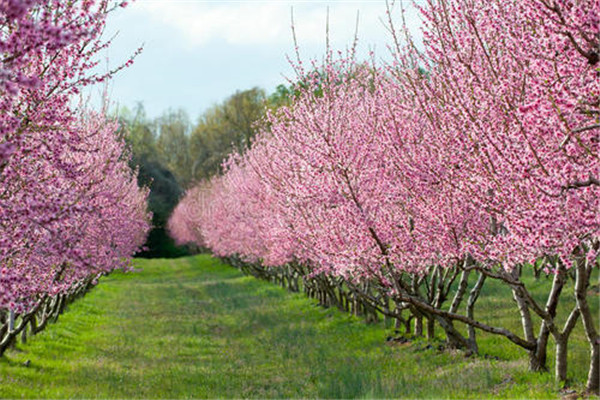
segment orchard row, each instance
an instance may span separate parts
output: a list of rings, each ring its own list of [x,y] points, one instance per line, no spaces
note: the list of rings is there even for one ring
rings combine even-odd
[[[600,5],[598,1],[538,0],[534,1],[430,0],[418,8],[423,21],[422,44],[404,25],[393,26],[399,10],[388,9],[393,62],[356,62],[351,52],[343,57],[328,53],[323,63],[304,67],[300,61],[295,64],[298,74],[293,103],[268,114],[248,152],[232,155],[225,164],[225,173],[188,191],[170,219],[171,234],[181,243],[192,243],[209,248],[218,256],[236,260],[244,269],[292,283],[302,279],[305,287],[325,303],[374,310],[402,322],[411,321],[416,330],[441,328],[449,345],[477,353],[477,331],[501,335],[527,352],[532,370],[545,370],[549,338],[556,346],[556,379],[566,381],[568,342],[573,329],[581,322],[590,346],[589,390],[598,392],[600,345],[598,322],[590,309],[588,289],[592,271],[598,268],[600,213]],[[516,331],[478,318],[477,299],[490,279],[509,287],[522,328]],[[521,276],[527,270],[541,270],[552,277],[544,300],[533,295]],[[575,306],[564,315],[558,315],[558,304],[568,295]]]
[[[100,40],[107,14],[125,3],[102,0],[1,0],[0,5],[0,312],[0,355],[13,343],[18,334],[37,333],[52,319],[56,319],[68,301],[92,287],[100,276],[118,268],[127,268],[131,256],[144,242],[149,226],[149,216],[146,209],[147,190],[138,188],[136,173],[129,168],[125,145],[118,133],[118,124],[100,112],[86,111],[84,106],[77,106],[77,96],[82,87],[109,79],[117,70],[100,75],[93,72],[100,52],[109,44]]]

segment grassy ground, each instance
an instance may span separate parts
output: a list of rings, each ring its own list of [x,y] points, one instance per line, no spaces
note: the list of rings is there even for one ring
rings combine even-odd
[[[270,284],[245,276],[209,257],[204,255],[173,260],[137,260],[138,273],[111,275],[83,299],[73,304],[57,324],[0,359],[0,397],[99,398],[300,397],[352,398],[357,397],[460,398],[555,398],[561,396],[550,374],[527,373],[524,353],[501,338],[482,336],[482,351],[501,359],[466,358],[460,353],[441,352],[423,342],[392,346],[384,340],[390,332],[380,325],[367,325],[354,318],[331,309],[321,309],[300,294],[292,294]],[[581,386],[587,366],[586,345],[578,331],[571,364],[573,378]],[[479,307],[498,313],[496,319],[514,318],[492,288]]]

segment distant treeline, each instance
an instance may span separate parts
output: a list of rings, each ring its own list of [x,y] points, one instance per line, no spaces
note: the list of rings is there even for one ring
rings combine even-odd
[[[176,247],[166,233],[164,227],[171,213],[184,191],[194,183],[220,173],[223,160],[234,150],[243,153],[254,135],[254,127],[269,108],[276,108],[289,102],[291,92],[281,84],[274,93],[267,95],[263,89],[257,88],[236,92],[221,103],[215,105],[203,113],[194,124],[184,110],[169,110],[157,118],[149,118],[146,114],[143,104],[139,103],[134,109],[120,108],[118,113],[125,138],[132,151],[132,166],[139,169],[139,184],[151,187],[149,206],[153,214],[153,229],[149,236],[145,251],[139,256],[150,257],[172,257],[182,255],[182,250]]]

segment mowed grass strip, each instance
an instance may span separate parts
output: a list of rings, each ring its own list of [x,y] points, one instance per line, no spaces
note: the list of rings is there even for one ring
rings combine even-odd
[[[461,352],[440,351],[423,340],[395,346],[386,343],[387,330],[381,325],[367,325],[356,318],[332,309],[323,309],[302,295],[289,293],[273,285],[248,277],[206,255],[170,260],[136,260],[139,273],[114,273],[84,298],[71,305],[60,321],[0,359],[0,396],[4,398],[257,398],[319,397],[331,398],[556,398],[561,396],[551,374],[527,373],[525,353],[496,338],[484,338],[482,351],[498,355],[501,359],[465,358]],[[577,378],[583,382],[586,365],[576,365]]]

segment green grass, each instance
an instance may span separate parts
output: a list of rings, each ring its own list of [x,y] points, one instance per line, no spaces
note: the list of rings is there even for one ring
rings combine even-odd
[[[422,341],[392,347],[384,341],[390,332],[380,325],[367,325],[355,318],[332,309],[323,309],[302,295],[289,293],[273,285],[246,276],[207,255],[172,260],[137,260],[136,265],[142,271],[128,274],[117,273],[107,278],[84,298],[71,305],[59,322],[0,359],[0,396],[6,398],[167,398],[236,397],[282,398],[291,397],[357,398],[561,398],[551,374],[527,373],[525,353],[499,337],[481,336],[481,351],[501,358],[465,358],[461,352],[442,352]],[[492,286],[481,299],[480,310],[493,309],[497,319],[509,321],[517,316],[510,302],[500,301],[502,289]],[[587,347],[579,328],[576,334],[570,368],[577,388],[584,381],[587,365]]]

